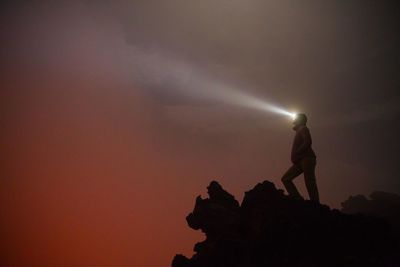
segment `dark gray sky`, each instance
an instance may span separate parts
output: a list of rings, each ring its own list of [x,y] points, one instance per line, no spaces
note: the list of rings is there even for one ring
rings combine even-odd
[[[240,200],[245,192],[262,180],[269,179],[281,188],[280,177],[290,165],[289,156],[293,133],[288,118],[225,101],[238,93],[259,98],[282,107],[307,113],[318,159],[317,176],[322,201],[336,208],[350,195],[381,190],[399,193],[400,109],[400,30],[398,25],[400,10],[395,1],[280,1],[251,0],[147,1],[60,1],[55,2],[16,1],[1,4],[0,123],[1,158],[4,170],[0,183],[1,226],[3,259],[11,266],[167,266],[175,253],[191,254],[193,241],[202,239],[200,234],[188,230],[184,218],[191,209],[196,195],[204,193],[209,180],[217,179]],[[304,194],[303,181],[300,177],[297,183]]]

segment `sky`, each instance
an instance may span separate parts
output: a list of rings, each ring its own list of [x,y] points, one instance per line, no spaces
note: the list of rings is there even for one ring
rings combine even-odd
[[[400,11],[394,1],[363,1],[215,0],[191,1],[172,0],[118,1],[14,1],[1,3],[0,120],[1,167],[0,190],[0,257],[4,266],[99,266],[167,267],[177,252],[191,257],[194,244],[205,236],[188,228],[184,217],[192,210],[196,195],[206,196],[206,187],[211,180],[217,180],[240,201],[246,191],[267,178],[283,189],[280,178],[290,165],[290,149],[294,134],[288,117],[253,108],[240,102],[241,98],[259,99],[287,109],[307,113],[317,159],[317,181],[322,202],[336,208],[352,194],[369,194],[376,189],[400,194],[399,166],[400,106],[400,31],[397,25]],[[300,176],[295,182],[305,196],[303,180]]]

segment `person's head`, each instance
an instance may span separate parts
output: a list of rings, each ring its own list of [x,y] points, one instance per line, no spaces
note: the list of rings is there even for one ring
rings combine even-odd
[[[307,123],[307,116],[303,113],[298,113],[293,121],[293,129],[295,129],[295,131],[298,127],[302,126],[305,126]]]

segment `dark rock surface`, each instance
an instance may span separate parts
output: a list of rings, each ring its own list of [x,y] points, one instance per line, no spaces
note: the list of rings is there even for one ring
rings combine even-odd
[[[371,193],[369,199],[363,195],[358,195],[349,197],[346,201],[341,203],[342,207],[342,212],[349,214],[362,214],[382,218],[388,221],[391,225],[395,231],[400,238],[400,195],[379,191],[375,191]]]
[[[258,184],[251,190],[247,192],[240,206],[233,196],[224,190],[217,182],[213,181],[208,188],[209,198],[203,199],[198,195],[194,209],[186,218],[189,226],[195,230],[200,230],[205,233],[207,239],[194,245],[195,254],[189,259],[182,255],[176,255],[172,263],[172,267],[247,267],[276,266],[282,267],[319,266],[337,267],[356,266],[379,266],[384,267],[400,266],[398,254],[399,250],[398,242],[389,224],[384,219],[359,214],[355,215],[350,215],[310,201],[294,200],[283,194],[283,190],[277,190],[273,183],[266,181]]]

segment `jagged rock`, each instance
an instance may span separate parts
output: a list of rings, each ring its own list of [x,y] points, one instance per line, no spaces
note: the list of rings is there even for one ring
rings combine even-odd
[[[172,266],[177,267],[184,267],[189,266],[190,262],[190,260],[186,257],[184,255],[178,254],[174,257],[172,264]]]
[[[278,266],[282,267],[319,266],[336,267],[359,266],[368,267],[377,266],[384,267],[399,266],[400,262],[397,253],[399,248],[398,243],[387,222],[381,219],[370,216],[345,214],[337,210],[331,210],[328,206],[308,201],[292,199],[283,194],[283,190],[278,190],[273,183],[266,181],[258,184],[251,190],[246,192],[241,207],[232,195],[225,191],[217,182],[213,181],[208,188],[209,198],[205,199],[197,196],[194,211],[187,216],[188,225],[195,230],[200,230],[205,233],[206,239],[202,242],[197,243],[194,249],[195,253],[190,260],[181,255],[176,255],[171,266],[176,267],[247,267]]]
[[[379,191],[375,191],[370,194],[370,199],[369,199],[363,195],[350,196],[347,200],[341,203],[342,207],[342,212],[349,214],[363,214],[383,218],[388,221],[395,230],[400,237],[400,195]]]
[[[223,189],[218,182],[212,181],[208,187],[209,198],[203,200],[200,195],[196,199],[195,207],[192,213],[191,213],[186,217],[189,227],[195,230],[201,230],[205,233],[208,240],[214,240],[219,238],[222,236],[226,236],[235,232],[234,228],[238,227],[239,217],[239,203],[234,197]]]

